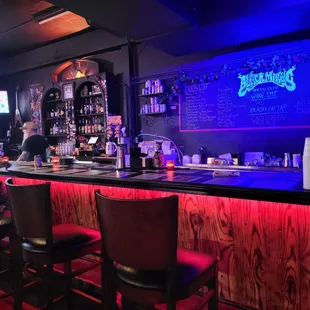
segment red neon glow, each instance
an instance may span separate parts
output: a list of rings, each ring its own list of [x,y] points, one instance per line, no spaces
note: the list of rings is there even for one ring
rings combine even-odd
[[[174,160],[168,160],[166,164],[167,171],[168,170],[174,170],[175,165]]]
[[[51,162],[53,164],[59,164],[60,160],[59,157],[52,157]]]

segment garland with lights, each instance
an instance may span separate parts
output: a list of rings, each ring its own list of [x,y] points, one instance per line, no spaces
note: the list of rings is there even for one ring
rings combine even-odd
[[[184,85],[189,84],[211,83],[211,82],[219,80],[219,78],[233,74],[240,73],[248,73],[252,72],[255,73],[272,71],[276,73],[284,69],[288,69],[295,65],[302,63],[306,63],[310,62],[310,54],[302,53],[294,56],[288,55],[277,56],[273,56],[270,60],[261,59],[257,61],[250,60],[245,62],[241,67],[237,68],[233,68],[225,64],[218,70],[213,71],[209,72],[205,72],[198,74],[193,74],[189,72],[182,71],[178,73],[173,82],[172,89],[172,93],[178,94],[183,92]]]

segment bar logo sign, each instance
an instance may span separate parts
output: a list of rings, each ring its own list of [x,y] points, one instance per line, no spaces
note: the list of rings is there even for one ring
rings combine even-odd
[[[246,75],[239,74],[238,77],[240,80],[240,87],[238,93],[239,97],[242,97],[259,85],[268,83],[272,83],[276,85],[289,91],[293,91],[297,88],[294,79],[294,74],[293,72],[296,68],[296,66],[292,66],[289,70],[284,69],[276,73],[273,71],[258,73],[254,73],[252,72]]]

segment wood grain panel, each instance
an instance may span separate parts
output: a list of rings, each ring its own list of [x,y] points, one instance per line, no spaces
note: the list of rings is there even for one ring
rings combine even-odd
[[[231,269],[234,276],[234,282],[231,284],[234,289],[234,300],[240,303],[251,307],[265,309],[265,288],[263,275],[264,265],[264,258],[263,233],[261,225],[258,215],[258,203],[254,201],[250,204],[246,201],[234,199],[231,199],[232,228],[233,236],[233,257]]]
[[[277,309],[282,310],[310,310],[310,207],[268,202],[207,196],[182,193],[177,193],[180,201],[179,210],[179,246],[214,254],[219,257],[219,297],[258,309],[269,310]],[[55,223],[71,222],[90,227],[98,228],[96,217],[94,194],[94,189],[100,189],[101,193],[110,197],[126,199],[148,199],[168,196],[175,193],[94,185],[56,182],[51,182],[53,210],[53,216]],[[17,184],[37,184],[43,181],[14,178]]]
[[[265,202],[260,202],[260,210],[259,215],[264,227],[264,233],[266,260],[265,266],[266,292],[266,300],[267,306],[271,304],[278,309],[300,309],[300,256],[299,245],[298,222],[298,206],[294,205]]]
[[[302,306],[301,309],[304,310],[310,310],[310,209],[308,206],[304,206],[300,205],[298,209],[299,231],[299,238],[300,260],[300,302]]]

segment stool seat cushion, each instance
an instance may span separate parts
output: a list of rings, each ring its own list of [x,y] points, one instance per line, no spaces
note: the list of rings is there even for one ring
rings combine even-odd
[[[81,257],[81,255],[91,254],[94,251],[101,249],[101,238],[100,231],[93,229],[73,224],[61,224],[53,226],[53,255],[57,262],[70,259],[74,259],[76,257]],[[47,254],[46,240],[42,238],[31,238],[27,239],[24,239],[22,243],[23,250],[35,254]]]
[[[185,298],[195,292],[208,281],[214,271],[217,262],[217,258],[203,253],[180,248],[177,249],[177,283],[179,299]],[[140,289],[161,291],[165,292],[166,288],[166,271],[162,270],[141,270],[130,268],[116,263],[116,275],[118,279],[125,284]]]

